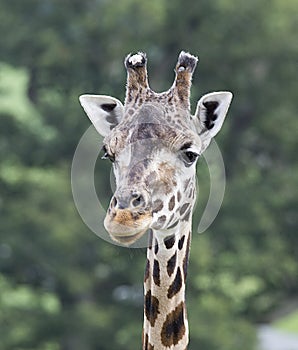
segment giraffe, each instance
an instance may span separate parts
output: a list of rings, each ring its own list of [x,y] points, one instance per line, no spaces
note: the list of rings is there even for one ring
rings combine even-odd
[[[208,93],[199,100],[194,115],[190,112],[190,91],[193,73],[198,61],[197,57],[183,51],[179,55],[175,70],[174,83],[167,92],[157,93],[149,88],[147,73],[147,58],[145,53],[129,54],[124,61],[127,72],[127,82],[124,106],[118,99],[103,95],[80,95],[80,103],[98,132],[104,137],[103,144],[104,159],[108,159],[112,162],[116,183],[116,190],[111,199],[104,222],[105,227],[113,240],[127,246],[135,242],[148,232],[149,239],[144,281],[144,297],[143,350],[186,350],[188,345],[189,334],[185,296],[185,290],[192,229],[192,214],[196,196],[196,163],[198,159],[221,128],[232,99],[232,93],[224,91]]]

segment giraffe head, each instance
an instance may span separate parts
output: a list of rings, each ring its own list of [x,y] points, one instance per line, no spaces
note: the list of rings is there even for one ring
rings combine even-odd
[[[194,115],[191,114],[189,101],[192,76],[197,63],[197,58],[185,52],[181,52],[175,69],[176,75],[172,88],[163,93],[155,93],[149,88],[146,69],[147,61],[145,54],[141,53],[127,56],[124,63],[128,73],[125,104],[112,97],[101,95],[81,95],[80,101],[85,111],[98,132],[104,137],[103,145],[104,157],[112,161],[116,182],[116,190],[111,200],[104,224],[111,237],[118,242],[128,245],[136,241],[150,228],[166,235],[181,222],[189,221],[196,195],[195,183],[196,161],[208,146],[211,140],[221,128],[232,98],[231,92],[214,92],[203,96],[199,101]]]

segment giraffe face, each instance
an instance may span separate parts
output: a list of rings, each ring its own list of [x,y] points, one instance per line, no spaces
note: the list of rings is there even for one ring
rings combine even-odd
[[[150,228],[161,231],[174,228],[180,220],[184,220],[189,217],[195,198],[195,167],[196,161],[200,154],[202,146],[200,138],[194,131],[190,118],[183,110],[173,118],[167,118],[166,111],[162,106],[150,103],[144,105],[130,118],[124,118],[125,122],[119,124],[104,141],[104,149],[107,157],[113,161],[113,168],[116,180],[116,190],[109,207],[105,220],[105,226],[113,239],[124,244],[131,244],[139,238]],[[181,119],[186,121],[177,123]]]
[[[176,77],[172,88],[163,93],[155,94],[148,86],[146,66],[146,55],[141,53],[126,58],[125,63],[128,75],[125,105],[115,98],[101,95],[80,95],[80,102],[98,132],[105,137],[104,142],[105,158],[112,159],[117,188],[111,200],[104,224],[113,239],[124,244],[131,244],[143,235],[148,228],[167,233],[181,221],[189,219],[195,198],[195,164],[197,159],[207,147],[212,139],[221,128],[232,98],[231,92],[218,92],[205,95],[198,102],[195,115],[191,115],[189,101],[192,74],[196,66],[197,58],[185,52],[181,52],[176,67]]]

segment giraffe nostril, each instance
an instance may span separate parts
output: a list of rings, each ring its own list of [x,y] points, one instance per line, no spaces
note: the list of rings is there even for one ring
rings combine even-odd
[[[110,207],[113,208],[115,208],[116,207],[118,202],[117,201],[116,197],[114,196],[111,203]]]
[[[134,198],[131,203],[134,208],[136,208],[142,206],[145,202],[144,197],[140,194],[136,194],[132,196],[134,197],[132,198]]]

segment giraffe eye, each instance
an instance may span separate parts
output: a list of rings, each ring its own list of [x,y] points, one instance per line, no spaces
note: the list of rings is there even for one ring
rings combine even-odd
[[[101,158],[102,159],[108,159],[112,162],[115,162],[115,156],[108,153],[108,152],[105,146],[102,147],[103,155]]]
[[[196,153],[192,151],[184,151],[182,156],[184,163],[185,161],[186,166],[189,166],[194,163],[197,159],[199,155]]]

